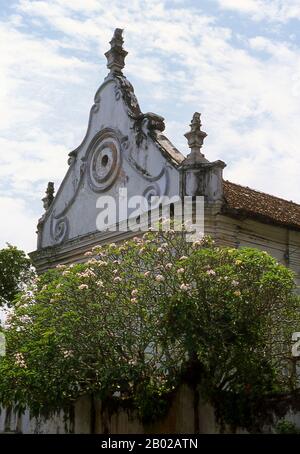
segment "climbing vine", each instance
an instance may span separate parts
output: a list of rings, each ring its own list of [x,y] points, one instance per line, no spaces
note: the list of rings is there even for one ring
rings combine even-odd
[[[12,406],[21,412],[28,405],[33,414],[46,414],[67,408],[82,395],[94,395],[105,403],[131,405],[145,422],[157,418],[168,408],[168,397],[185,380],[196,383],[202,395],[214,405],[220,423],[251,428],[255,426],[258,412],[255,404],[262,398],[297,389],[297,378],[292,367],[291,348],[291,334],[300,329],[299,300],[295,295],[294,275],[266,253],[250,248],[235,249],[215,246],[210,239],[188,243],[183,236],[171,231],[165,234],[149,232],[143,236],[118,245],[96,246],[86,254],[86,263],[59,266],[38,277],[30,288],[20,296],[6,327],[7,355],[0,359],[0,401],[2,406]]]

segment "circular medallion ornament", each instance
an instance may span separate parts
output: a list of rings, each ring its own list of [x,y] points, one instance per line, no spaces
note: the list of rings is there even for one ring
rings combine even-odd
[[[101,192],[107,190],[114,182],[119,172],[121,163],[120,143],[115,133],[111,130],[105,130],[93,141],[92,146],[89,152],[87,161],[88,175],[88,181],[92,190],[96,192]]]

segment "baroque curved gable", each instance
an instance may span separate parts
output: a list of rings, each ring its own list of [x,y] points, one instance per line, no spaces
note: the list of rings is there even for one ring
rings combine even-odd
[[[69,154],[69,169],[53,201],[39,222],[38,229],[38,249],[63,243],[71,239],[96,231],[97,199],[101,194],[110,195],[117,199],[119,188],[127,188],[128,196],[141,195],[148,197],[155,195],[174,195],[179,193],[179,174],[177,168],[182,156],[162,134],[164,127],[164,119],[156,114],[150,113],[142,114],[132,86],[121,72],[111,72],[97,91],[94,104],[91,109],[87,133],[81,145]]]

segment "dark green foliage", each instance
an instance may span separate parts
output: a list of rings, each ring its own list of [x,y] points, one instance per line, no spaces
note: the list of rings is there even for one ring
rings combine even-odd
[[[10,307],[13,303],[14,299],[23,286],[30,281],[33,273],[30,261],[23,251],[9,244],[8,243],[7,247],[0,250],[0,306],[6,304]]]
[[[3,405],[14,405],[21,409],[29,405],[33,413],[47,413],[67,407],[79,397],[88,394],[101,398],[107,405],[117,403],[135,408],[143,420],[157,419],[168,407],[169,397],[183,380],[198,384],[202,395],[214,405],[219,421],[232,427],[243,426],[251,430],[259,431],[263,417],[263,398],[297,388],[297,379],[291,366],[291,335],[300,329],[299,300],[294,293],[295,287],[292,273],[267,254],[251,248],[232,249],[216,247],[209,241],[187,243],[182,236],[149,233],[140,239],[135,239],[119,246],[113,245],[93,248],[87,263],[59,267],[36,279],[30,291],[21,295],[6,331],[7,355],[0,360],[0,400]]]

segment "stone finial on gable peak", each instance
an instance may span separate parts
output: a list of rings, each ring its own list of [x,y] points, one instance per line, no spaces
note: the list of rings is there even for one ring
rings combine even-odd
[[[190,196],[204,196],[207,202],[223,202],[223,170],[226,165],[223,161],[219,160],[212,162],[208,161],[200,151],[207,134],[201,130],[201,114],[195,111],[190,126],[190,131],[184,134],[188,141],[188,145],[191,151],[187,157],[183,160],[180,168],[182,173],[182,194]]]
[[[44,209],[47,211],[54,199],[54,183],[52,182],[48,182],[48,183],[46,191],[46,195],[42,200]]]
[[[122,35],[123,33],[123,29],[116,28],[113,36],[110,42],[111,49],[105,53],[107,60],[107,66],[110,70],[110,74],[117,73],[122,75],[122,70],[125,65],[125,58],[128,53],[123,47],[124,40]]]
[[[204,155],[202,154],[200,150],[203,144],[204,140],[207,135],[204,131],[201,130],[202,123],[200,118],[202,114],[195,112],[192,119],[190,126],[191,130],[184,134],[188,141],[188,145],[191,150],[185,161],[190,162],[208,162]]]

